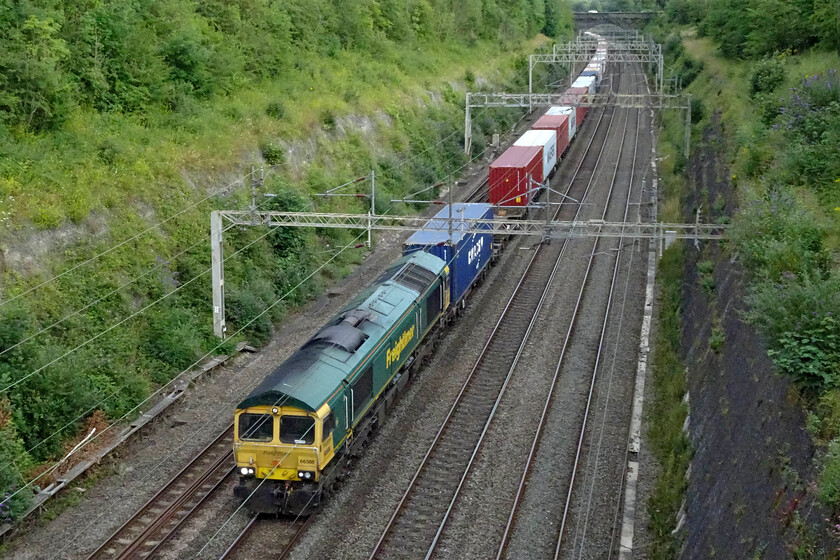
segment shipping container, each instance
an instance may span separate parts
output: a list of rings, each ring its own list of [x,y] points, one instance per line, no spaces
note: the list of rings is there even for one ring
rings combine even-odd
[[[531,128],[534,130],[552,130],[556,133],[557,143],[557,160],[559,161],[561,157],[569,146],[572,135],[569,128],[569,114],[562,114],[558,115],[546,113],[535,122]],[[569,108],[569,113],[574,113],[573,109]]]
[[[449,232],[450,205],[446,205],[427,224],[432,230],[417,230],[403,245],[403,256],[419,251],[427,252],[445,261],[449,267],[451,293],[450,297],[453,305],[461,302],[471,289],[476,279],[487,266],[491,259],[493,235],[488,231],[492,229],[489,224],[471,224],[463,220],[480,219],[494,219],[492,204],[480,203],[457,203],[452,205],[452,214],[453,222],[451,244]]]
[[[557,163],[558,158],[557,153],[557,133],[553,130],[529,130],[520,137],[514,144],[516,146],[538,146],[543,148],[542,156],[543,164],[543,177],[546,178],[550,176]]]
[[[509,207],[517,207],[527,206],[531,198],[531,189],[537,188],[544,179],[542,161],[542,148],[527,146],[511,146],[490,165],[489,174],[489,202],[495,205]]]
[[[569,99],[571,104],[576,106],[577,115],[577,122],[578,128],[582,124],[588,111],[588,107],[582,107],[577,105],[581,101],[585,100],[588,93],[589,93],[589,89],[585,87],[573,87],[566,90],[565,94]]]
[[[589,77],[594,78],[596,86],[600,83],[600,78],[599,74],[596,70],[587,68],[581,73],[580,78]]]
[[[604,68],[600,63],[590,63],[585,69],[582,75],[586,75],[587,72],[594,72],[597,76],[599,83],[603,80]]]
[[[576,112],[574,108],[570,106],[551,106],[546,113],[547,116],[555,116],[566,115],[568,118],[568,122],[569,142],[571,142],[576,133],[577,127],[577,123]]]
[[[597,87],[596,82],[596,78],[592,76],[584,76],[582,75],[575,80],[572,85],[572,88],[586,88],[589,93],[595,93]]]

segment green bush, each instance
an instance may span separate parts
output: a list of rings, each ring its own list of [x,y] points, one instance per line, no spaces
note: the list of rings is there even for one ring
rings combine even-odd
[[[260,145],[260,150],[263,158],[268,165],[276,165],[284,163],[285,159],[285,150],[281,147],[272,142],[265,142]]]
[[[274,119],[278,120],[282,119],[285,114],[286,109],[285,104],[281,101],[273,101],[268,104],[266,110],[266,114],[270,117]]]
[[[808,214],[785,189],[777,188],[767,193],[761,199],[752,201],[738,213],[730,231],[730,238],[735,242],[740,260],[758,277],[771,282],[778,282],[786,275],[817,277],[828,271],[830,258],[823,244],[823,227]]]
[[[840,503],[840,440],[835,439],[830,442],[827,452],[823,460],[823,464],[822,471],[820,475],[818,491],[820,500],[826,505],[830,507],[835,507],[837,503]]]
[[[759,94],[770,93],[776,90],[786,80],[786,70],[783,62],[778,58],[765,58],[754,65],[752,73],[750,77],[750,91],[752,98]]]
[[[802,386],[820,391],[837,386],[840,379],[840,326],[836,318],[840,310],[840,280],[831,277],[826,279],[819,277],[799,276],[788,273],[781,282],[765,281],[753,286],[747,300],[750,308],[745,316],[766,335],[769,354],[780,371],[789,375]]]
[[[691,114],[691,120],[692,124],[696,124],[700,122],[704,118],[705,114],[705,107],[703,101],[699,97],[695,97],[691,99],[691,104],[690,108]]]
[[[0,400],[0,524],[17,519],[29,507],[32,496],[31,490],[18,491],[25,483],[25,474],[32,466],[31,459],[25,450],[22,442],[17,435],[8,400]]]

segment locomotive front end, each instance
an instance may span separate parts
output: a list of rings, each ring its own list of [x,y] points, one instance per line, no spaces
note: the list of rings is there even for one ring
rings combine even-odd
[[[235,489],[235,496],[246,503],[247,509],[254,513],[269,513],[306,514],[316,510],[320,503],[322,468],[333,455],[332,430],[327,419],[332,417],[327,405],[315,413],[288,406],[256,406],[238,410],[235,415],[234,455],[240,479],[239,485]]]

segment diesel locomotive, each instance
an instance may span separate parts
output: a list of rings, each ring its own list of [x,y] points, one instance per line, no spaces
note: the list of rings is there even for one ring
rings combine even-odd
[[[490,204],[455,204],[452,210],[454,224],[451,239],[448,231],[449,207],[444,208],[431,222],[434,231],[420,230],[407,240],[402,256],[289,358],[266,377],[235,411],[234,453],[240,480],[234,492],[252,513],[308,514],[318,509],[324,497],[332,491],[348,460],[358,454],[371,433],[383,423],[386,415],[416,369],[431,352],[445,325],[460,311],[469,292],[484,275],[492,257],[492,236],[461,218],[492,218],[493,210]]]

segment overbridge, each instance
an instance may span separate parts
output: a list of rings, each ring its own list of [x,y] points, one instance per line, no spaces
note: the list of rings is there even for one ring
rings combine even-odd
[[[624,28],[629,28],[634,27],[641,28],[661,12],[574,12],[574,24],[576,29],[587,29],[598,25],[609,24]]]

